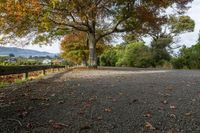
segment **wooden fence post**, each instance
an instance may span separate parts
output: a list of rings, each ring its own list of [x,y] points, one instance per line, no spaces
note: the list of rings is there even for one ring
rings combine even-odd
[[[46,75],[46,70],[44,68],[42,71],[43,76],[44,75]]]
[[[28,78],[28,72],[24,72],[26,73],[23,73],[23,80],[27,80]]]

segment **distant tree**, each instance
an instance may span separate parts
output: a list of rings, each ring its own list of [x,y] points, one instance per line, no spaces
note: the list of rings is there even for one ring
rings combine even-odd
[[[151,56],[150,49],[146,46],[145,46],[143,42],[136,42],[134,43],[128,44],[125,50],[124,57],[123,56],[123,61],[126,66],[133,67],[141,67],[143,68],[152,66],[151,65]]]
[[[188,16],[177,16],[179,17],[174,16],[170,16],[168,19],[167,23],[164,25],[163,26],[161,25],[159,29],[154,29],[150,34],[150,35],[153,39],[151,43],[151,47],[153,58],[153,64],[154,66],[163,64],[163,61],[169,61],[171,57],[170,52],[172,50],[178,48],[177,45],[174,49],[172,46],[175,42],[174,43],[174,38],[178,36],[183,33],[187,32],[191,32],[194,30],[195,24],[194,20],[193,20]],[[164,30],[163,28],[164,26]]]
[[[171,58],[171,56],[168,50],[169,47],[173,40],[171,36],[163,36],[161,37],[160,35],[160,37],[156,39],[151,42],[151,48],[152,60],[152,64],[154,67],[158,66],[162,66],[164,62],[165,61],[169,61]]]
[[[34,57],[32,56],[27,57],[30,59],[31,59]]]
[[[103,66],[116,66],[117,60],[118,62],[117,51],[114,49],[116,48],[110,48],[106,50],[105,50],[101,56],[100,59],[100,65]]]
[[[10,52],[9,57],[15,57],[15,56],[12,52],[11,54]]]

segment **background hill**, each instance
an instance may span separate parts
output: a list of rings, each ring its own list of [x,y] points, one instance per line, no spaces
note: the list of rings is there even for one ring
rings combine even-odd
[[[35,56],[52,56],[50,57],[57,55],[57,54],[50,53],[46,52],[42,52],[34,50],[24,49],[13,47],[4,47],[0,46],[0,56],[4,56],[6,55],[13,54],[17,57],[20,56],[24,57]]]

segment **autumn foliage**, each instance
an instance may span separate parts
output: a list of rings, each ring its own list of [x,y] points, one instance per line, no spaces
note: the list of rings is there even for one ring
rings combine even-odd
[[[166,22],[166,9],[170,7],[175,8],[179,14],[180,13],[187,9],[187,4],[193,0],[22,0],[2,0],[0,3],[1,8],[0,11],[0,15],[3,19],[1,21],[0,28],[3,27],[1,32],[6,33],[13,33],[13,36],[21,36],[29,34],[30,32],[43,33],[48,33],[50,38],[55,35],[56,36],[55,32],[61,29],[72,31],[83,32],[87,34],[89,53],[89,62],[91,66],[97,66],[97,60],[96,47],[98,42],[102,39],[115,33],[130,32],[137,34],[144,35],[149,33],[147,32],[151,32],[152,28],[160,30],[158,26]]]
[[[87,65],[87,62],[89,58],[89,52],[87,36],[88,35],[83,32],[74,32],[65,36],[61,43],[61,49],[62,51],[61,56],[67,60],[72,62],[76,64],[81,64]],[[101,55],[106,48],[107,47],[109,46],[105,45],[104,41],[102,39],[97,45],[97,54],[98,56]]]

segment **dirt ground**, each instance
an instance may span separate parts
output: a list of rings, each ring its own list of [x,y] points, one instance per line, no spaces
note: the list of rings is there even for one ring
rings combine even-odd
[[[51,133],[61,132],[66,133],[149,133],[200,133],[200,71],[170,70],[149,70],[119,69],[106,69],[94,70],[74,70],[69,72],[57,74],[51,77],[36,81],[24,83],[20,85],[7,87],[0,90],[0,132],[10,133],[13,132],[22,132]]]

